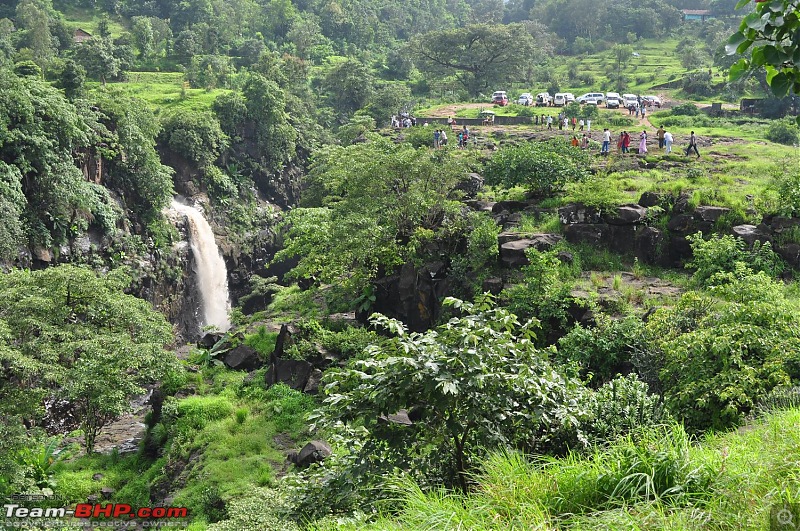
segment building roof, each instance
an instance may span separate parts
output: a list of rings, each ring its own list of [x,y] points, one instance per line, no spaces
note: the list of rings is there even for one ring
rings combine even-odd
[[[710,10],[695,10],[685,9],[681,12],[685,15],[708,15],[711,13]]]
[[[91,37],[91,34],[80,28],[76,28],[74,32],[74,36],[78,37],[79,36],[83,37],[81,36]]]

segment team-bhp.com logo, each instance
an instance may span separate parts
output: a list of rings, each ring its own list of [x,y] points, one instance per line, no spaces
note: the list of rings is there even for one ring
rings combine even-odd
[[[61,524],[68,519],[75,521],[94,519],[112,519],[118,521],[143,520],[156,521],[151,523],[162,524],[149,527],[160,527],[170,521],[175,521],[188,518],[188,511],[186,507],[147,507],[135,508],[127,504],[77,504],[74,509],[70,509],[62,507],[24,507],[18,504],[7,503],[3,505],[6,526],[17,527],[28,527],[32,525],[41,525],[43,520],[61,520]]]

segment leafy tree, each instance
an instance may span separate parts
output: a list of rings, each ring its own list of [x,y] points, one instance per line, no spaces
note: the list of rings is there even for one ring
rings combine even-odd
[[[174,46],[173,48],[175,55],[184,61],[188,61],[192,57],[197,54],[201,53],[202,49],[201,41],[196,32],[188,29],[187,29],[180,32],[175,39]]]
[[[220,127],[219,123],[213,114],[190,111],[180,111],[170,115],[164,120],[162,130],[159,137],[171,150],[193,162],[200,167],[213,163],[227,146],[228,140]]]
[[[105,154],[109,161],[110,176],[107,185],[119,193],[131,210],[147,222],[159,218],[162,210],[168,203],[173,194],[172,169],[162,164],[155,148],[156,138],[160,130],[160,124],[153,114],[141,100],[131,98],[116,90],[109,90],[99,94],[97,100],[98,105],[105,118],[101,121],[107,129],[103,134],[109,147]]]
[[[756,1],[754,10],[743,18],[738,31],[730,37],[726,46],[726,51],[729,55],[742,54],[751,49],[749,58],[742,58],[730,68],[730,80],[736,80],[750,70],[762,67],[766,68],[768,84],[776,96],[783,97],[789,92],[800,93],[800,49],[796,35],[800,27],[797,7],[793,0],[776,0],[772,1]],[[737,9],[746,6],[750,0],[740,0],[737,5]]]
[[[20,221],[25,227],[30,244],[48,247],[54,242],[60,244],[81,230],[88,228],[88,223],[101,209],[102,201],[74,164],[73,152],[88,146],[93,117],[80,114],[57,89],[35,78],[20,78],[5,70],[0,70],[0,177],[0,193],[2,197],[4,221],[8,223],[8,234],[12,239],[4,244],[11,246],[26,243],[18,240]],[[12,221],[14,214],[20,212],[23,218]],[[22,190],[23,198],[17,193]]]
[[[487,164],[484,173],[487,183],[495,185],[500,184],[508,187],[524,185],[532,195],[547,195],[562,189],[566,183],[582,180],[588,175],[588,160],[585,153],[560,140],[550,142],[529,142],[516,146],[502,147]]]
[[[364,451],[378,451],[385,445],[394,464],[413,471],[428,481],[442,480],[466,490],[469,482],[468,475],[485,449],[513,447],[541,451],[576,439],[578,419],[582,413],[578,400],[584,390],[579,383],[566,377],[550,365],[546,353],[534,347],[535,320],[522,323],[505,309],[495,308],[488,294],[471,303],[449,298],[445,302],[461,313],[437,329],[423,333],[409,333],[401,323],[378,314],[373,316],[373,323],[395,336],[381,347],[369,347],[365,358],[344,369],[329,371],[325,376],[325,408],[318,413],[328,425],[356,423],[366,429],[368,438],[377,442],[363,446]],[[411,416],[420,419],[405,427],[385,426],[381,420],[402,410],[409,411]]]
[[[55,53],[49,21],[52,10],[52,4],[45,0],[21,0],[16,9],[16,21],[25,31],[24,44],[33,51],[34,60],[44,70]]]
[[[469,93],[476,97],[483,91],[500,84],[523,81],[529,64],[543,59],[535,40],[522,24],[498,25],[474,24],[463,28],[430,32],[412,39],[410,44],[412,53],[420,60],[419,67],[429,73],[445,75],[454,75]]]
[[[755,273],[740,263],[733,272],[721,273],[710,294],[688,292],[674,308],[657,310],[648,320],[645,345],[653,358],[661,361],[660,379],[667,408],[690,429],[696,431],[708,429],[725,430],[740,424],[758,401],[776,386],[788,385],[800,377],[800,334],[795,324],[800,316],[794,303],[786,299],[781,285],[762,272]]]
[[[84,92],[84,87],[86,75],[86,70],[72,59],[68,59],[65,63],[58,80],[58,86],[64,90],[68,99],[73,100],[82,96]]]
[[[229,77],[233,70],[229,57],[218,55],[196,55],[191,58],[186,74],[188,80],[192,86],[205,88],[207,91],[222,86],[227,86]]]
[[[631,45],[623,44],[618,44],[611,50],[616,64],[616,86],[618,90],[622,90],[621,82],[622,70],[630,61],[633,53],[633,48]]]
[[[350,59],[333,67],[325,77],[325,87],[329,95],[329,102],[336,113],[347,116],[364,107],[369,101],[373,92],[373,84],[371,72],[364,64],[354,59]]]
[[[291,273],[297,278],[317,278],[323,282],[337,284],[353,293],[361,291],[369,281],[420,255],[427,241],[436,241],[437,236],[450,240],[461,211],[460,204],[447,198],[465,171],[458,159],[449,152],[432,154],[427,150],[416,150],[408,144],[397,144],[367,133],[368,142],[345,147],[331,147],[320,151],[314,158],[308,177],[308,189],[303,200],[306,207],[292,210],[286,219],[289,229],[284,249],[277,254],[276,261],[296,257],[300,260]]]
[[[10,345],[2,350],[2,369],[4,385],[0,388],[2,424],[22,418],[28,426],[40,425],[45,415],[44,400],[65,400],[83,428],[87,452],[92,453],[96,435],[104,425],[130,409],[130,399],[144,391],[143,385],[159,381],[176,361],[162,347],[172,341],[171,327],[160,313],[154,311],[147,302],[124,293],[132,278],[120,269],[102,277],[89,270],[71,266],[60,266],[38,271],[13,271],[0,277],[0,329]]]
[[[154,32],[149,18],[139,16],[131,18],[132,24],[132,32],[135,45],[139,52],[139,57],[144,60],[152,55],[154,50]]]
[[[787,145],[792,145],[797,144],[800,134],[796,125],[784,120],[776,120],[771,122],[765,136],[770,141]]]
[[[120,72],[120,59],[115,56],[115,48],[113,43],[110,38],[99,37],[95,36],[80,45],[77,50],[76,55],[76,59],[85,69],[88,75],[101,80],[105,86],[107,79],[116,77]]]

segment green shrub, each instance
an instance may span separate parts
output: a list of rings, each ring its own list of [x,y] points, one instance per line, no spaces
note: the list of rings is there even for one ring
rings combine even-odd
[[[785,120],[775,120],[770,123],[765,136],[769,141],[786,145],[793,145],[798,143],[798,138],[800,138],[800,133],[797,126],[792,122]]]
[[[631,197],[619,190],[617,184],[606,178],[593,176],[579,182],[571,183],[567,184],[567,194],[565,198],[566,202],[580,203],[588,207],[592,207],[601,210],[606,210],[630,201]]]
[[[620,376],[608,382],[598,389],[591,397],[590,416],[583,430],[593,439],[594,444],[606,444],[638,430],[647,429],[666,422],[669,418],[660,397],[649,393],[648,385],[640,380],[633,374],[626,376]]]
[[[435,129],[439,128],[439,124],[433,124],[432,126],[426,127],[415,127],[402,129],[400,134],[401,134],[404,142],[411,144],[414,148],[429,147],[433,147],[434,138],[433,137]],[[450,138],[451,135],[448,135],[448,144],[453,145],[455,144],[455,139]]]
[[[780,274],[785,268],[785,262],[773,251],[770,243],[756,241],[750,250],[741,238],[736,238],[730,235],[715,236],[705,241],[701,232],[686,237],[692,249],[693,258],[685,267],[695,269],[692,279],[694,283],[702,286],[711,285],[725,280],[724,273],[733,273],[744,267],[753,272],[762,271],[774,277]]]
[[[488,184],[510,187],[524,185],[530,193],[537,195],[547,195],[562,189],[565,184],[582,180],[588,176],[589,159],[586,153],[570,146],[567,142],[558,140],[547,142],[529,142],[520,145],[501,148],[486,165],[484,175]]]
[[[268,332],[267,327],[263,325],[258,327],[256,333],[247,335],[246,334],[244,344],[254,349],[266,359],[271,355],[274,350],[277,340],[279,334],[276,332]]]
[[[288,507],[283,495],[276,491],[263,488],[257,488],[252,491],[231,501],[228,509],[226,518],[208,526],[208,531],[237,531],[246,530],[293,531],[299,531],[299,527],[293,522],[287,518]]]
[[[701,113],[698,108],[693,102],[687,102],[676,106],[671,109],[671,114],[674,116],[695,116]]]
[[[305,426],[303,416],[314,408],[315,404],[314,398],[299,391],[294,390],[283,384],[277,384],[270,387],[266,392],[264,396],[266,407],[271,413],[270,417],[278,432],[298,432]]]
[[[200,429],[208,423],[225,418],[233,414],[234,408],[229,399],[221,396],[204,396],[194,395],[183,399],[177,400],[171,397],[164,402],[163,413],[165,420],[182,420],[188,425],[196,429]]]
[[[630,367],[631,353],[643,339],[643,322],[636,316],[630,316],[620,319],[613,319],[602,313],[597,315],[594,327],[585,327],[578,324],[558,341],[558,350],[556,356],[562,363],[577,362],[581,370],[582,377],[589,377],[596,386],[604,384]]]

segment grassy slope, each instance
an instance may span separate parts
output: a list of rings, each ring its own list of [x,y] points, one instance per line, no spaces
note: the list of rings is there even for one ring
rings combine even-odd
[[[439,492],[424,493],[408,482],[399,484],[400,514],[383,516],[373,524],[322,525],[318,529],[373,530],[427,529],[509,530],[514,529],[648,529],[671,530],[700,529],[768,529],[771,505],[797,500],[800,490],[797,464],[800,458],[800,410],[796,409],[773,414],[751,426],[724,435],[710,435],[698,443],[688,443],[681,429],[668,429],[658,437],[650,434],[635,442],[628,440],[617,446],[618,452],[598,452],[585,458],[569,457],[546,463],[533,463],[516,454],[494,456],[487,461],[475,492],[467,496]],[[703,472],[711,480],[705,489],[676,502],[632,496],[603,501],[601,510],[587,503],[597,499],[597,483],[619,474],[614,459],[625,451],[633,452],[643,460],[651,459],[655,471],[668,461],[673,470],[665,473],[689,477],[693,473]],[[660,464],[655,456],[664,457]]]

